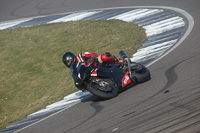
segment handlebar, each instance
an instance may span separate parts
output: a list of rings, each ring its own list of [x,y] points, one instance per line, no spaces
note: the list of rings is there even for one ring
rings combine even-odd
[[[119,55],[125,60],[129,60],[130,62],[130,59],[128,55],[122,50],[120,52],[119,50]]]

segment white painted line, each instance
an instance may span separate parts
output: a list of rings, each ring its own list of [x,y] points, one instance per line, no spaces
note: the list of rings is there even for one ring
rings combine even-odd
[[[71,99],[84,97],[89,95],[93,95],[89,92],[86,92],[78,91],[76,92],[71,94],[63,98],[66,99],[71,100]]]
[[[118,18],[116,18],[124,21],[125,21],[129,18],[134,17],[136,15],[149,11],[149,9],[141,9],[133,13],[131,13],[127,15],[126,16],[122,15]]]
[[[146,33],[148,37],[153,35],[161,33],[167,31],[177,28],[182,27],[185,25],[184,20],[183,22],[182,18],[178,17],[172,17],[174,18],[167,19],[163,21],[143,27],[144,28],[146,29]]]
[[[127,18],[134,17],[134,16],[144,12],[149,11],[149,9],[143,9],[137,10],[138,9],[134,10],[136,11],[132,10],[135,11],[125,15],[123,14],[122,14],[116,17],[113,17],[112,19],[117,19],[121,20],[126,21]],[[109,19],[107,20],[111,20],[110,19],[112,18]]]
[[[128,22],[130,22],[137,19],[148,16],[154,14],[161,12],[163,12],[163,10],[153,9],[135,9],[137,10],[132,10],[132,11],[121,14],[108,19],[108,20],[113,19],[117,19],[122,20]]]
[[[1,30],[12,27],[21,23],[32,20],[32,18],[28,19],[23,19],[21,20],[8,22],[4,23],[0,23],[0,30]]]
[[[49,105],[49,107],[45,109],[43,109],[34,113],[31,114],[27,116],[28,118],[31,117],[40,115],[45,113],[50,112],[54,110],[60,110],[58,109],[68,108],[76,104],[81,102],[81,100],[80,99],[76,99],[78,100],[71,101],[67,103],[60,105],[55,105],[57,104],[53,105]]]
[[[181,20],[179,19],[177,20],[170,21],[162,24],[161,24],[153,26],[149,25],[151,26],[145,27],[144,28],[146,29],[146,33],[151,32],[149,31],[160,29],[166,27],[173,27],[173,25],[177,25],[180,24],[181,25],[185,23]]]
[[[126,17],[133,13],[135,13],[135,12],[143,10],[144,9],[136,9],[129,11],[118,15],[110,18],[107,20],[114,19],[123,19],[121,18]]]
[[[156,10],[151,10],[135,15],[131,16],[127,18],[121,20],[128,22],[131,22],[137,19],[141,19],[140,18],[148,16],[154,14],[164,11],[162,10],[154,9]]]
[[[170,47],[163,49],[156,51],[155,51],[152,53],[147,54],[143,56],[138,57],[138,56],[131,58],[131,61],[137,62],[141,62],[146,61],[149,59],[155,58],[158,57],[163,54],[166,50],[170,48]]]
[[[89,92],[85,92],[79,91],[74,93],[73,93],[65,97],[64,96],[64,100],[62,100],[47,106],[46,109],[41,110],[27,116],[30,117],[31,117],[42,114],[42,113],[49,112],[53,110],[62,108],[71,106],[81,102],[81,99],[84,99],[93,95]]]
[[[68,15],[59,19],[54,20],[47,23],[53,23],[62,22],[75,21],[80,20],[86,17],[91,16],[95,14],[101,12],[99,11],[97,12],[88,12],[74,13],[70,15]]]
[[[153,49],[167,45],[174,44],[176,43],[177,39],[173,40],[172,40],[165,42],[161,43],[150,46],[148,46],[144,48],[139,49],[137,50],[138,52],[134,54],[133,55],[133,56],[137,56],[137,54],[141,51],[149,50]]]
[[[182,20],[182,18],[181,18],[177,16],[178,17],[175,17],[163,20],[163,21],[158,22],[142,27],[146,29],[151,29],[151,27],[155,27],[168,23],[173,21]]]
[[[57,108],[62,106],[66,106],[74,103],[78,103],[81,102],[81,99],[76,99],[74,100],[69,100],[71,101],[66,100],[62,100],[60,101],[47,106],[46,108]]]
[[[161,47],[162,48],[159,48],[151,50],[147,51],[149,50],[145,51],[141,51],[137,56],[131,57],[134,59],[132,60],[137,59],[138,60],[144,58],[144,59],[148,57],[149,56],[150,56],[159,52],[163,52],[170,48],[173,44],[170,45]]]
[[[41,114],[52,111],[54,109],[46,108],[48,109],[43,109],[34,113],[31,114],[27,116],[28,118],[40,115]]]
[[[182,25],[179,27],[184,26],[184,22],[179,20],[175,20],[177,21],[173,21],[160,25],[158,25],[154,27],[146,28],[148,29],[144,28],[146,29],[146,33],[147,33],[157,30],[164,28],[166,29],[167,26],[169,29],[173,29],[169,27],[175,27],[175,25]]]
[[[12,124],[6,127],[7,128],[9,128],[17,126],[24,124],[32,123],[36,121],[37,120],[30,120],[26,121],[23,121],[12,125]],[[11,133],[10,131],[9,133]]]
[[[169,31],[173,29],[179,28],[184,26],[185,24],[183,21],[182,23],[178,23],[173,25],[171,25],[158,29],[152,29],[152,31],[148,31],[148,33],[146,30],[147,37],[149,37],[153,35],[160,34],[164,32]]]

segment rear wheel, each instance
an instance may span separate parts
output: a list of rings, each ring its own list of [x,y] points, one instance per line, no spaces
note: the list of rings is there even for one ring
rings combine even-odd
[[[139,66],[136,67],[139,69],[131,69],[132,75],[135,80],[136,78],[137,83],[142,83],[147,81],[150,80],[151,77],[150,74],[149,70],[143,65],[138,63],[135,64]]]
[[[91,82],[88,83],[87,87],[88,91],[89,91],[94,95],[100,97],[104,99],[110,99],[117,96],[118,94],[118,89],[113,82],[114,81],[112,81],[109,79],[101,79],[93,78],[92,77]]]

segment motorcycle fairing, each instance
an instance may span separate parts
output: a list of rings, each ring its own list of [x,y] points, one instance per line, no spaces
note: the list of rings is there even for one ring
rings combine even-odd
[[[123,88],[132,82],[128,74],[130,73],[128,71],[124,76],[122,80],[121,79],[122,84],[122,88]]]
[[[123,72],[123,71],[116,67],[114,63],[110,63],[110,65],[106,67],[103,67],[95,66],[99,68],[96,70],[97,74],[97,77],[100,78],[108,78],[113,80],[116,84],[118,88],[121,88],[122,87],[122,83],[121,81],[124,76],[126,73]],[[96,68],[94,66],[93,70],[94,68],[93,74]]]
[[[116,67],[114,63],[111,63],[106,67],[95,66],[87,67],[81,63],[74,63],[70,68],[70,72],[74,80],[76,85],[82,85],[85,79],[86,79],[92,76],[94,77],[103,78],[107,78],[111,79],[115,82],[117,87],[120,88],[122,87],[122,81],[121,81],[123,77],[124,77],[126,73],[121,70],[120,69]]]

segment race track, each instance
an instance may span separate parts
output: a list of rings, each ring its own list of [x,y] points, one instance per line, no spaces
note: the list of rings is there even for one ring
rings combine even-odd
[[[109,100],[103,101],[95,97],[89,99],[42,121],[25,128],[19,131],[21,133],[102,133],[142,133],[146,132],[153,133],[158,132],[169,133],[174,132],[187,133],[200,132],[200,58],[200,34],[200,16],[199,18],[200,1],[194,0],[189,1],[185,0],[180,1],[176,0],[162,0],[158,1],[154,0],[104,0],[59,0],[55,1],[51,0],[38,0],[30,1],[21,0],[17,2],[13,0],[2,0],[0,3],[1,8],[0,17],[0,22],[4,21],[23,18],[69,12],[101,8],[135,6],[156,6],[175,7],[183,10],[189,13],[194,18],[194,26],[192,30],[182,43],[172,51],[161,59],[147,67],[151,70],[152,79],[145,83],[136,86],[123,92],[116,98]],[[189,23],[185,21],[186,25],[186,30],[189,26]]]

